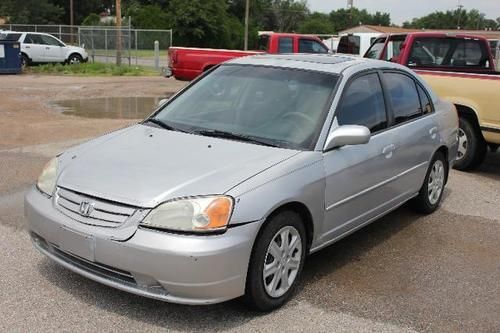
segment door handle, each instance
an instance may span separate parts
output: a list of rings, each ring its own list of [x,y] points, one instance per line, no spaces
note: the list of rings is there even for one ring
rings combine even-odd
[[[432,139],[435,139],[437,135],[438,129],[437,127],[432,127],[429,131],[429,133]]]
[[[383,148],[382,153],[387,158],[391,158],[395,149],[396,148],[394,144],[391,144]]]
[[[28,49],[31,47],[27,45],[24,47]]]
[[[46,47],[47,50],[51,49],[49,48],[51,47]]]

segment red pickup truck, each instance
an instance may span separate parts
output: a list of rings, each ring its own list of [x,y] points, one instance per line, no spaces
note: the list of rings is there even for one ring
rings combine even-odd
[[[451,102],[456,106],[459,116],[459,128],[458,135],[459,143],[458,156],[454,167],[460,170],[470,170],[479,166],[485,158],[488,145],[493,152],[498,149],[500,142],[500,72],[496,72],[494,62],[488,41],[480,36],[460,34],[450,34],[439,32],[418,32],[405,34],[383,35],[376,39],[366,53],[364,57],[396,62],[409,67],[416,71],[434,90],[440,97]]]
[[[318,37],[310,35],[306,35],[286,33],[272,33],[260,35],[258,40],[257,51],[247,51],[216,49],[179,47],[169,47],[169,61],[170,75],[181,80],[192,80],[205,71],[222,62],[238,57],[253,55],[261,53],[329,53],[328,49]]]

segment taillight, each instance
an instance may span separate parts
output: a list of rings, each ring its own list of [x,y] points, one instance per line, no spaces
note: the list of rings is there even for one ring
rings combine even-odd
[[[175,64],[177,61],[177,54],[176,50],[169,50],[170,56],[170,62],[171,64]]]

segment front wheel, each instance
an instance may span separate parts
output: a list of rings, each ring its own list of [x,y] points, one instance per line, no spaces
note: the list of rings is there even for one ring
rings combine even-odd
[[[413,201],[414,207],[419,213],[429,214],[435,211],[438,207],[441,201],[447,177],[448,173],[448,165],[443,153],[437,152],[432,159],[423,184],[417,197]]]
[[[276,215],[265,225],[257,238],[253,249],[247,276],[246,289],[244,298],[247,304],[258,311],[270,311],[283,305],[292,295],[303,267],[306,250],[305,228],[299,214],[293,211],[285,211]]]
[[[80,55],[76,54],[72,54],[68,59],[67,63],[71,65],[78,64],[82,63],[83,59]]]

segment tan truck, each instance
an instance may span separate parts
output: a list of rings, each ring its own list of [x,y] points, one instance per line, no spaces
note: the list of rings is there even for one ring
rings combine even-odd
[[[483,161],[487,153],[488,145],[492,151],[496,151],[500,144],[500,72],[496,72],[494,62],[488,41],[484,38],[478,36],[450,34],[435,32],[418,32],[406,34],[383,35],[376,39],[364,56],[368,58],[387,60],[405,65],[413,69],[423,77],[440,97],[451,102],[456,106],[459,116],[459,147],[457,160],[454,167],[460,170],[471,170],[477,168]]]

